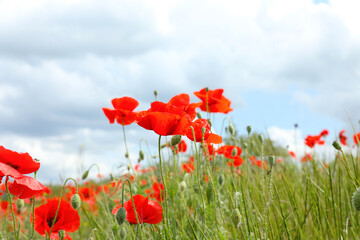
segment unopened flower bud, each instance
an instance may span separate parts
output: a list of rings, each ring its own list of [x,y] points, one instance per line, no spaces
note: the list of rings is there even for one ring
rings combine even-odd
[[[65,236],[65,231],[63,230],[59,230],[58,234],[59,236],[59,240],[63,240]]]
[[[88,177],[89,171],[90,170],[88,170],[84,172],[82,176],[82,180],[84,180]]]
[[[119,232],[119,235],[121,239],[125,239],[126,235],[126,231],[124,227],[122,227]]]
[[[71,207],[72,205],[73,209],[77,209],[79,208],[81,204],[81,200],[79,194],[74,194],[71,198]]]
[[[179,184],[179,188],[181,192],[184,192],[186,190],[187,186],[186,182],[185,181],[181,181]]]
[[[244,149],[247,149],[248,145],[246,142],[243,144]]]
[[[170,142],[171,146],[175,146],[181,142],[181,135],[175,135],[172,137]]]
[[[258,135],[258,138],[261,144],[263,144],[264,138],[263,140],[263,135],[259,134],[261,135]]]
[[[224,174],[220,174],[218,177],[218,184],[221,186],[224,184],[225,178]]]
[[[228,128],[229,132],[231,135],[235,135],[235,129],[233,124],[231,123],[230,123]]]
[[[353,193],[352,200],[352,204],[354,208],[356,211],[360,211],[360,188],[359,188]]]
[[[141,150],[139,152],[139,158],[140,160],[144,160],[145,156],[144,152]]]
[[[129,158],[129,153],[127,151],[125,154],[125,158]]]
[[[247,129],[247,133],[250,134],[252,129],[250,125],[248,125],[246,129]]]
[[[209,90],[209,88],[207,87],[205,89],[207,93]]]
[[[157,100],[158,93],[157,90],[154,90],[154,95]]]
[[[204,127],[203,126],[201,130],[203,135],[206,133],[206,128]]]
[[[234,147],[231,153],[233,157],[237,156],[238,152],[237,147]]]
[[[22,199],[18,199],[16,203],[17,210],[18,209],[22,209],[24,206],[24,200]]]
[[[272,155],[270,155],[268,159],[269,161],[270,166],[272,167],[274,165],[275,161],[275,157]]]
[[[208,123],[209,123],[210,127],[212,127],[212,123],[211,119],[207,119]]]
[[[200,112],[197,112],[197,118],[202,119],[202,116]]]
[[[120,207],[117,212],[116,215],[116,220],[119,225],[121,225],[125,222],[126,218],[126,214],[127,214],[125,209],[124,207]]]
[[[240,212],[238,208],[235,208],[232,212],[232,216],[231,214],[232,220],[233,222],[236,227],[238,227],[241,221],[241,216]]]
[[[340,151],[342,148],[339,142],[338,141],[334,141],[332,144],[335,149]]]

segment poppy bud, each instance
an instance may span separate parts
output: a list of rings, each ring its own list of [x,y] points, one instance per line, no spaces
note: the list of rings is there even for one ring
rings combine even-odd
[[[124,227],[123,226],[120,230],[119,234],[121,239],[125,239],[126,236],[126,232]]]
[[[210,127],[212,127],[212,123],[211,119],[207,119],[208,123],[209,123]]]
[[[84,180],[88,177],[89,171],[90,170],[88,170],[84,172],[82,176],[82,180]]]
[[[233,124],[231,122],[229,125],[229,128],[228,128],[231,135],[235,135],[235,129]]]
[[[203,136],[206,132],[206,128],[204,127],[203,127],[201,129]]]
[[[209,90],[209,88],[207,87],[205,89],[207,93]]]
[[[270,166],[272,167],[274,165],[275,161],[275,157],[272,155],[270,155],[268,159],[269,161]]]
[[[141,150],[139,152],[139,158],[140,160],[144,160],[145,156],[144,152]]]
[[[74,194],[71,198],[71,207],[72,205],[73,209],[77,209],[79,208],[81,204],[81,200],[79,194]]]
[[[59,236],[59,240],[63,240],[65,236],[65,231],[63,230],[59,230],[58,234]]]
[[[218,177],[218,182],[221,187],[224,183],[225,179],[224,174],[220,174]]]
[[[125,154],[126,159],[127,158],[129,158],[129,153],[127,151]]]
[[[114,181],[114,177],[112,173],[110,173],[110,180],[113,181]]]
[[[18,209],[22,209],[24,206],[24,200],[22,199],[18,199],[16,203],[17,210]]]
[[[342,148],[339,142],[338,141],[334,141],[332,144],[335,149],[340,151]]]
[[[181,135],[175,135],[172,137],[170,142],[171,146],[175,146],[181,142]]]
[[[261,135],[258,135],[258,138],[261,144],[263,144],[264,138],[263,140],[263,135],[259,134]]]
[[[232,154],[233,158],[234,157],[238,154],[238,151],[236,147],[234,147],[231,154]]]
[[[296,122],[294,125],[295,128],[298,128],[298,124]]]
[[[356,211],[360,211],[360,188],[359,188],[353,193],[352,200],[352,204],[354,208]]]
[[[246,129],[247,129],[248,134],[250,135],[252,129],[250,125],[248,125]]]
[[[200,112],[198,112],[197,115],[198,118],[201,119],[202,119],[202,116]]]
[[[238,208],[235,208],[232,212],[232,216],[231,214],[232,220],[233,222],[236,227],[238,227],[238,224],[239,226],[241,220],[241,216],[240,212]]]
[[[244,149],[247,149],[248,145],[246,142],[243,144]]]
[[[129,163],[127,166],[128,171],[130,171],[131,167],[131,165]]]
[[[125,209],[124,207],[120,207],[117,212],[116,215],[116,220],[119,225],[121,225],[125,222],[126,218],[126,214],[127,214]]]
[[[157,100],[158,93],[157,90],[154,90],[154,95]]]
[[[185,181],[181,181],[179,184],[179,188],[181,192],[184,192],[186,190],[187,186],[186,182]]]

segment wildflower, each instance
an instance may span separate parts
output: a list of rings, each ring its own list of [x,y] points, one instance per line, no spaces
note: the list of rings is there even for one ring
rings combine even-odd
[[[360,132],[356,134],[353,136],[354,141],[356,145],[359,144],[360,136]]]
[[[203,111],[212,112],[216,112],[227,113],[233,110],[234,109],[230,108],[231,101],[226,98],[222,95],[224,90],[222,89],[209,90],[206,88],[204,88],[197,92],[194,92],[195,95],[203,101],[201,107],[200,105],[200,109]]]
[[[201,102],[197,103],[190,103],[190,98],[188,94],[186,94],[182,93],[184,94],[179,94],[170,99],[171,100],[167,103],[170,104],[171,104],[177,107],[182,107],[185,112],[191,117],[191,120],[195,119],[196,115],[197,115],[196,110],[196,108],[200,107],[202,104]]]
[[[296,155],[293,151],[289,151],[289,154],[295,159],[296,159]]]
[[[228,165],[237,167],[241,165],[243,163],[243,159],[240,156],[241,152],[242,154],[242,150],[240,147],[228,145],[225,145],[221,147],[216,151],[219,154],[223,154],[225,157],[233,160],[233,162],[228,162]]]
[[[80,218],[78,212],[72,208],[71,204],[61,199],[60,207],[55,220],[55,217],[59,201],[58,199],[49,199],[48,202],[40,206],[35,209],[35,230],[40,234],[44,236],[50,232],[51,227],[54,221],[54,224],[51,235],[51,239],[58,239],[58,234],[60,230],[64,230],[68,232],[73,232],[77,231],[80,225]],[[31,216],[31,222],[33,217]]]
[[[186,135],[190,140],[198,142],[202,142],[202,138],[207,143],[213,143],[218,144],[222,143],[222,137],[218,135],[211,133],[210,132],[210,125],[206,119],[197,119],[197,120],[191,123],[192,129],[189,125]],[[194,136],[195,134],[195,138],[194,140]]]
[[[113,124],[115,120],[116,120],[118,124],[124,125],[128,125],[132,123],[136,120],[137,114],[137,113],[132,111],[139,105],[138,101],[133,98],[129,97],[123,97],[121,98],[115,98],[111,101],[114,108],[115,109],[103,108],[102,108],[104,113],[109,120],[110,124]]]
[[[345,133],[345,130],[342,130],[339,134],[340,143],[344,145],[346,145],[346,142],[347,138],[344,133]]]
[[[157,101],[156,101],[151,104],[151,108],[149,110],[145,111],[139,113],[138,125],[148,130],[152,130],[156,133],[163,136],[172,135],[186,135],[186,130],[189,125],[191,120],[189,115],[185,112],[184,112],[183,108]]]
[[[162,210],[161,206],[158,202],[151,200],[147,199],[149,198],[141,195],[135,195],[134,197],[133,195],[134,205],[135,203],[136,216],[134,211],[134,206],[131,199],[129,201],[125,202],[123,207],[125,208],[126,212],[126,220],[131,224],[137,224],[137,220],[136,217],[137,216],[140,224],[144,223],[155,224],[160,223],[163,219]],[[121,205],[113,209],[112,213],[115,215],[117,212],[122,206]]]

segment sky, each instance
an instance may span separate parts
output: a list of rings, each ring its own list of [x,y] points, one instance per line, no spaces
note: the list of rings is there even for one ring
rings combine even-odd
[[[153,91],[157,89],[159,100],[166,102],[173,96],[180,93],[188,93],[193,103],[199,101],[192,93],[206,87],[212,89],[223,88],[225,97],[231,100],[234,111],[216,116],[215,131],[219,132],[224,118],[230,118],[240,134],[246,134],[246,125],[251,125],[255,131],[268,135],[275,141],[292,149],[303,149],[303,140],[306,136],[319,134],[325,128],[329,130],[328,140],[329,144],[343,128],[349,136],[359,130],[360,108],[360,17],[358,11],[360,4],[359,0],[269,0],[237,1],[198,0],[188,1],[152,0],[111,0],[107,1],[83,0],[0,0],[0,145],[15,151],[26,152],[41,161],[38,179],[47,182],[56,182],[67,177],[79,177],[81,165],[84,169],[94,163],[98,164],[103,174],[119,171],[118,164],[127,165],[121,125],[110,125],[102,111],[102,107],[111,107],[111,98],[130,96],[141,102],[136,110],[147,110],[154,99]],[[157,143],[157,135],[134,124],[126,127],[126,135],[132,158],[135,163],[140,147],[146,150],[145,138],[150,147],[150,156]],[[299,125],[295,139],[294,123]]]

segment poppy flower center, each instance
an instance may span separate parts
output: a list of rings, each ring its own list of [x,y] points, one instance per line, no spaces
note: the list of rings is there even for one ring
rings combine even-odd
[[[49,227],[51,227],[53,223],[54,219],[52,218],[47,218],[47,223]],[[54,226],[57,221],[57,218],[54,223]]]
[[[13,163],[7,162],[6,164],[10,166],[16,170],[20,167],[16,165],[11,164]]]

